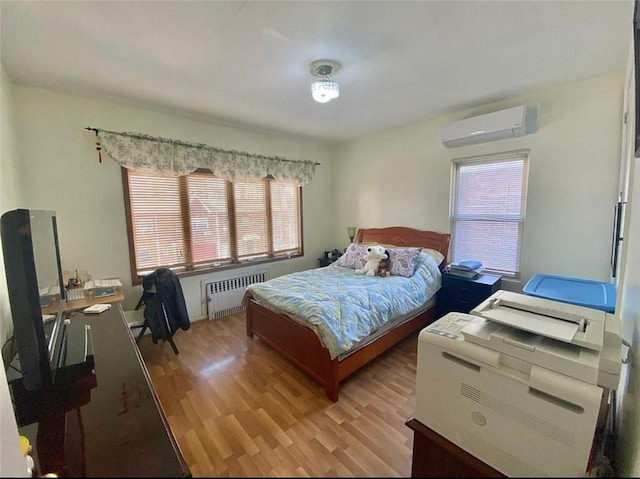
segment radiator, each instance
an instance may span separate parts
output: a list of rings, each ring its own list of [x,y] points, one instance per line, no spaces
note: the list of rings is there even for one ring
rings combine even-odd
[[[245,310],[242,301],[247,286],[254,283],[263,282],[269,279],[269,270],[262,270],[241,276],[223,279],[218,280],[206,283],[204,290],[206,295],[207,311],[208,319],[215,319]]]

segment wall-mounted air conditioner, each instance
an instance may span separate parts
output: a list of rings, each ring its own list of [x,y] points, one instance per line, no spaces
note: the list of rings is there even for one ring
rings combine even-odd
[[[535,128],[535,109],[529,109],[523,105],[453,122],[442,126],[441,135],[442,142],[445,147],[450,148],[518,137],[531,133]]]

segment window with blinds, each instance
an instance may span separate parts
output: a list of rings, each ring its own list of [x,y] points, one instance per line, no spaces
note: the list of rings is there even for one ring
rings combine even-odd
[[[453,184],[450,214],[452,237],[451,255],[453,261],[477,260],[483,263],[484,270],[510,277],[518,277],[520,270],[520,259],[522,236],[525,213],[528,164],[528,151],[522,150],[514,152],[453,160]]]
[[[161,267],[167,267],[179,271],[206,270],[215,267],[263,259],[292,256],[302,254],[300,187],[291,183],[274,180],[229,182],[204,171],[178,177],[167,177],[150,175],[122,168],[128,224],[132,274],[134,279]]]

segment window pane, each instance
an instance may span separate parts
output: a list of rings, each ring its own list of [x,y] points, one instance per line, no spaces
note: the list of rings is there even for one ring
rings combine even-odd
[[[526,197],[526,153],[518,152],[513,154],[488,156],[483,159],[479,158],[454,160],[455,178],[451,216],[452,246],[452,261],[477,260],[483,263],[484,269],[508,275],[515,276],[519,273],[519,264]]]
[[[519,272],[519,258],[521,235],[520,222],[470,221],[456,221],[452,230],[452,257],[457,261],[471,259],[481,261],[485,269],[509,273]]]
[[[140,173],[122,168],[127,189],[125,199],[130,201],[126,206],[131,222],[128,226],[132,243],[130,247],[135,256],[131,258],[132,276],[140,276],[161,267],[168,267],[181,270],[203,269],[215,263],[226,264],[302,252],[300,186],[275,180],[239,181],[232,183],[209,172],[198,172],[178,177],[166,177]]]
[[[458,169],[455,206],[454,216],[479,215],[487,217],[496,216],[513,216],[520,217],[523,213],[523,182],[524,160],[504,161],[490,163],[460,165]]]
[[[257,182],[235,181],[233,184],[235,208],[236,232],[236,239],[238,254],[238,258],[262,255],[266,255],[268,250],[267,210],[266,203],[266,182]]]
[[[182,232],[182,217],[180,205],[179,187],[178,178],[150,176],[144,175],[134,172],[129,172],[128,177],[129,185],[130,207],[132,219],[132,230],[136,255],[136,270],[141,271],[154,269],[160,265],[175,265],[184,263],[184,242]]]
[[[218,178],[210,174],[192,174],[187,177],[187,182],[189,201],[191,240],[191,249],[193,257],[193,263],[207,262],[221,260],[227,260],[231,258],[229,214],[226,180]]]
[[[296,249],[300,243],[299,225],[298,196],[299,188],[294,184],[275,181],[270,181],[272,219],[273,245],[274,252],[276,252]]]

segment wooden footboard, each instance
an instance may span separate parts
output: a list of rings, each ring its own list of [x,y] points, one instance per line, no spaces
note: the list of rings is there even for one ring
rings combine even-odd
[[[319,383],[324,386],[327,397],[332,401],[337,402],[339,395],[339,383],[344,379],[409,335],[421,329],[435,320],[435,309],[431,308],[385,333],[374,341],[341,360],[331,359],[328,349],[324,347],[316,334],[310,329],[281,314],[275,313],[252,300],[248,300],[246,315],[247,335],[253,338],[256,334],[271,347],[289,360]]]

